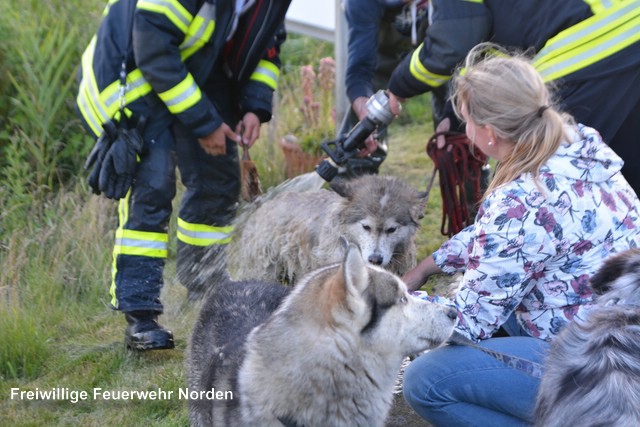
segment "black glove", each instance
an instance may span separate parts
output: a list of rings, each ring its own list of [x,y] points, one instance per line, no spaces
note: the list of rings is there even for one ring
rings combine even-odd
[[[114,140],[117,138],[118,132],[116,124],[111,120],[103,124],[104,131],[96,142],[85,163],[84,170],[88,170],[93,165],[95,165],[89,175],[88,182],[94,194],[100,195],[101,193],[99,186],[99,177],[103,162],[106,155]]]
[[[138,159],[138,155],[142,152],[143,140],[142,135],[146,121],[142,117],[135,128],[129,129],[124,126],[118,127],[117,137],[112,141],[111,145],[107,150],[100,169],[98,184],[99,190],[103,192],[107,198],[117,200],[125,197],[133,181]]]

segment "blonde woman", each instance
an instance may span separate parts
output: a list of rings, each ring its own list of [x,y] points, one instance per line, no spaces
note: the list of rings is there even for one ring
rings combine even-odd
[[[475,223],[452,238],[403,277],[411,289],[417,289],[434,273],[463,273],[462,284],[453,302],[458,310],[457,332],[489,349],[541,363],[549,343],[568,322],[581,317],[591,304],[592,296],[588,281],[606,258],[640,243],[640,201],[620,172],[623,162],[603,141],[596,130],[574,122],[571,117],[558,111],[543,80],[526,58],[485,54],[497,46],[482,44],[473,49],[467,57],[464,71],[453,80],[453,100],[457,114],[466,122],[466,132],[475,147],[497,161],[496,173],[483,198]],[[424,354],[409,365],[404,377],[404,395],[409,404],[435,426],[510,426],[530,424],[539,380],[472,347],[451,345]]]

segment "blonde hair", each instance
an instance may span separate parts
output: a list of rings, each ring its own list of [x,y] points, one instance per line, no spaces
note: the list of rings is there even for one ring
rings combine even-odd
[[[470,120],[479,126],[492,126],[497,139],[513,144],[513,151],[497,165],[496,172],[485,193],[485,197],[500,186],[512,181],[522,174],[531,173],[540,189],[538,178],[541,166],[553,155],[566,138],[564,124],[573,123],[571,116],[560,112],[554,107],[551,92],[528,59],[521,55],[508,55],[493,43],[483,43],[473,48],[467,56],[464,69],[454,77],[452,99],[456,114],[461,117],[460,111],[463,105]]]

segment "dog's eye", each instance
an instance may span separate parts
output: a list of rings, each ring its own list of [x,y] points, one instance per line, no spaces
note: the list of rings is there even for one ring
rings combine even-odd
[[[399,303],[404,304],[406,304],[408,302],[408,298],[406,296],[402,296],[399,300]]]
[[[367,231],[371,231],[371,227],[369,225],[363,224],[362,225],[363,229]]]
[[[388,234],[391,234],[395,232],[398,229],[395,227],[391,227],[386,230],[387,235]]]

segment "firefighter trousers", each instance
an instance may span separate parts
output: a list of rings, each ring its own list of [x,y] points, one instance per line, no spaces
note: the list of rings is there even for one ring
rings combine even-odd
[[[236,210],[240,188],[240,177],[237,144],[227,139],[227,154],[223,156],[212,156],[205,153],[196,138],[178,122],[170,127],[158,133],[153,139],[145,140],[145,145],[131,190],[118,206],[118,225],[114,247],[111,290],[111,304],[115,309],[125,312],[145,310],[161,313],[163,309],[160,294],[163,284],[163,272],[168,253],[169,229],[173,200],[176,194],[176,165],[185,188],[179,208],[176,230],[179,250],[177,270],[185,271],[184,263],[192,262],[187,271],[197,271],[197,264],[206,252],[220,253],[231,238],[232,223]],[[182,283],[186,286],[202,286],[202,284]],[[226,265],[219,266],[226,271]],[[182,257],[182,252],[189,254]]]

